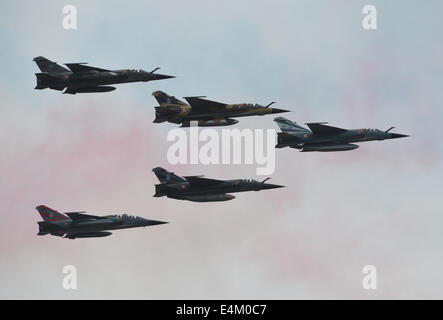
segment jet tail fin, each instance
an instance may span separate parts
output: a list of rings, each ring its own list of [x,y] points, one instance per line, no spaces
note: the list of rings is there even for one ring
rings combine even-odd
[[[151,94],[153,95],[160,105],[165,104],[170,104],[185,105],[187,104],[182,101],[181,101],[173,96],[171,96],[161,91],[156,91]]]
[[[309,130],[299,125],[295,122],[293,122],[283,117],[278,117],[274,119],[274,120],[278,125],[283,132],[292,133],[304,133],[309,132]]]
[[[157,167],[153,169],[153,171],[161,183],[178,182],[186,182],[186,180],[176,175],[172,172],[170,172],[160,167]]]
[[[51,61],[44,57],[40,56],[33,59],[33,60],[37,65],[41,71],[42,72],[56,74],[69,72],[71,71],[59,65],[55,62]]]
[[[45,222],[49,222],[65,220],[69,219],[67,216],[44,205],[40,205],[36,207],[36,209],[39,213]]]

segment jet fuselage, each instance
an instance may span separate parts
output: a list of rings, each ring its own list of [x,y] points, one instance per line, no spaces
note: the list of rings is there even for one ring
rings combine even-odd
[[[282,186],[270,184],[266,184],[253,180],[245,180],[239,179],[237,180],[229,180],[211,184],[204,184],[195,186],[191,186],[191,183],[187,181],[167,184],[160,184],[156,185],[156,196],[171,195],[181,195],[185,196],[190,195],[198,195],[219,194],[252,191],[258,191],[268,189],[278,188]]]
[[[184,127],[189,127],[192,121],[198,122],[198,126],[228,126],[238,123],[238,120],[232,119],[232,117],[262,116],[269,114],[274,114],[288,112],[288,110],[273,108],[269,108],[272,103],[267,106],[263,106],[258,104],[243,103],[237,104],[225,104],[204,99],[201,97],[188,97],[184,98],[189,102],[189,105],[161,91],[157,91],[152,93],[160,105],[156,108],[156,116],[154,123],[168,122],[180,124]]]
[[[277,148],[289,147],[299,149],[304,152],[311,151],[320,151],[324,152],[331,151],[346,151],[358,148],[359,146],[352,143],[391,139],[407,137],[406,135],[389,132],[392,128],[386,131],[382,131],[377,129],[351,129],[349,130],[325,125],[325,123],[307,123],[311,130],[301,126],[296,123],[282,117],[279,117],[274,119],[283,131],[278,133],[278,141]]]
[[[65,93],[72,94],[90,92],[106,92],[114,90],[116,88],[107,85],[136,82],[142,82],[174,78],[173,76],[154,73],[159,67],[150,72],[142,70],[129,69],[115,70],[109,70],[85,65],[85,63],[69,63],[65,65],[70,69],[68,69],[44,57],[40,56],[33,59],[41,71],[35,74],[37,79],[37,85],[35,89],[40,90],[48,88],[61,91],[66,88]]]
[[[318,135],[308,132],[297,134],[290,133],[301,143],[344,143],[361,142],[379,140],[391,139],[396,138],[398,134],[386,132],[376,129],[351,129],[346,132],[334,134],[322,135]]]
[[[238,179],[234,180],[219,180],[203,178],[200,176],[193,176],[181,178],[161,168],[152,169],[162,183],[155,185],[156,192],[154,197],[159,197],[166,196],[170,198],[200,202],[225,201],[236,198],[228,193],[256,191],[283,187],[282,186],[266,183],[265,181],[261,182],[253,180]]]
[[[116,70],[114,71],[96,71],[84,73],[73,73],[71,72],[56,74],[49,76],[38,76],[41,74],[37,74],[37,89],[54,88],[52,89],[62,90],[67,87],[72,88],[77,88],[80,90],[83,88],[91,88],[91,92],[113,91],[116,88],[110,87],[107,88],[114,88],[110,90],[101,90],[101,87],[95,88],[96,86],[136,82],[145,82],[155,80],[167,79],[173,77],[159,74],[154,74],[141,70]]]
[[[110,232],[103,232],[103,231],[142,227],[167,223],[167,222],[146,219],[136,216],[130,216],[125,214],[121,215],[97,216],[86,215],[80,212],[60,213],[43,205],[41,205],[36,208],[44,220],[38,222],[39,227],[39,231],[38,235],[44,235],[49,234],[59,236],[64,236],[73,239],[77,238],[100,237],[107,236],[111,234]]]

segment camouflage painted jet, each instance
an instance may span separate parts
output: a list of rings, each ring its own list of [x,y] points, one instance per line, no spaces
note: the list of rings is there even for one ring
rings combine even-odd
[[[111,235],[107,230],[113,230],[130,228],[143,227],[168,223],[162,221],[150,220],[139,217],[129,216],[125,214],[121,215],[96,216],[84,214],[84,212],[71,212],[61,213],[42,205],[36,207],[44,221],[38,221],[39,231],[37,235],[44,235],[49,234],[55,236],[72,239],[81,238],[86,238],[105,237]]]
[[[256,191],[279,188],[284,186],[264,183],[270,178],[268,178],[261,182],[253,180],[219,180],[204,178],[201,176],[190,176],[180,177],[162,168],[158,167],[153,169],[153,171],[161,183],[155,185],[156,191],[154,197],[159,197],[166,196],[169,198],[180,200],[187,200],[197,202],[205,202],[226,201],[234,199],[236,197],[227,193]]]
[[[351,143],[379,140],[393,139],[407,137],[409,136],[390,132],[394,127],[384,131],[376,129],[360,129],[350,130],[329,126],[325,122],[319,123],[306,123],[310,130],[307,129],[283,117],[277,117],[274,120],[283,132],[278,132],[278,143],[275,148],[282,148],[287,147],[299,149],[303,152],[318,151],[322,152],[339,151],[346,151],[355,149],[360,146]]]
[[[272,108],[269,107],[276,102],[271,103],[266,106],[262,106],[257,104],[226,104],[203,99],[203,97],[185,97],[187,104],[161,91],[155,91],[153,95],[159,103],[159,107],[155,107],[156,117],[153,123],[161,123],[166,121],[177,124],[181,124],[182,127],[189,127],[191,121],[198,121],[198,126],[229,126],[237,123],[239,121],[231,118],[259,115],[274,114],[288,112],[288,110]]]
[[[84,65],[87,63],[71,63],[65,64],[69,70],[43,57],[40,56],[33,59],[36,63],[41,71],[41,73],[36,73],[37,81],[37,85],[35,89],[43,89],[48,88],[60,91],[67,89],[62,93],[69,94],[99,92],[106,92],[115,90],[117,88],[107,85],[114,84],[137,82],[143,82],[173,78],[173,76],[159,74],[153,73],[160,68],[157,68],[150,72],[139,70],[110,70]]]

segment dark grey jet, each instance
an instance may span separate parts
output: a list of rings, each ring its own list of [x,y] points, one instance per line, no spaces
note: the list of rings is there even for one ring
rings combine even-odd
[[[110,70],[84,65],[87,63],[69,63],[65,64],[69,69],[63,67],[54,62],[40,56],[33,59],[36,63],[41,71],[41,73],[36,73],[37,81],[37,85],[34,89],[44,89],[48,88],[60,91],[67,89],[62,93],[69,94],[99,92],[106,92],[115,90],[117,88],[107,85],[114,84],[137,82],[143,82],[173,78],[174,76],[165,75],[154,73],[160,68],[157,68],[150,72],[139,70],[132,70],[128,69],[122,70]]]
[[[44,235],[49,234],[55,236],[72,239],[81,238],[86,238],[105,237],[113,234],[107,230],[125,229],[130,228],[143,227],[168,223],[162,221],[150,220],[139,217],[129,216],[125,214],[120,215],[97,216],[84,214],[84,212],[71,212],[61,213],[42,205],[36,207],[44,221],[38,222],[39,230],[38,235]]]
[[[156,115],[154,123],[161,123],[166,121],[177,124],[181,124],[182,127],[189,127],[191,121],[197,122],[199,126],[203,127],[214,126],[230,126],[239,122],[233,118],[251,116],[261,116],[269,114],[274,114],[288,112],[288,110],[273,108],[269,107],[276,102],[273,102],[265,106],[257,104],[242,103],[238,104],[228,104],[207,100],[202,97],[185,97],[187,104],[174,97],[167,94],[161,91],[157,91],[152,94],[158,102],[159,106],[155,107]]]
[[[307,129],[283,117],[278,117],[274,119],[282,131],[278,133],[278,143],[275,148],[282,148],[287,147],[299,149],[303,152],[320,151],[320,152],[343,151],[353,150],[360,146],[351,143],[379,140],[393,139],[407,137],[409,136],[390,132],[394,127],[384,131],[376,129],[359,129],[349,130],[325,125],[327,122],[317,123],[306,123],[310,130]]]
[[[152,169],[161,183],[155,185],[156,191],[154,197],[159,197],[166,196],[173,199],[194,201],[195,202],[210,202],[231,200],[236,197],[227,193],[257,191],[284,187],[282,186],[265,183],[269,178],[261,182],[253,180],[219,180],[204,178],[201,176],[190,176],[180,177],[162,168],[159,167]]]

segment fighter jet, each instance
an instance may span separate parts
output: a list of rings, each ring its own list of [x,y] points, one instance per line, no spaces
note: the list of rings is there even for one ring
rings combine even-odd
[[[173,78],[174,76],[165,75],[154,73],[160,68],[157,68],[150,72],[139,70],[110,70],[84,65],[87,63],[69,63],[65,64],[69,70],[43,57],[40,56],[33,59],[36,63],[41,71],[41,73],[36,73],[37,81],[37,86],[34,88],[39,90],[48,88],[60,91],[67,89],[62,93],[69,94],[99,92],[106,92],[115,90],[117,88],[107,85],[114,84],[136,82],[143,82]]]
[[[86,212],[71,212],[61,213],[43,205],[35,207],[44,221],[38,221],[39,231],[37,235],[44,235],[48,234],[69,239],[104,237],[111,235],[107,230],[113,230],[130,228],[143,227],[168,223],[162,221],[150,220],[139,217],[130,216],[125,214],[121,215],[98,216],[83,214]]]
[[[353,150],[360,146],[351,143],[379,140],[393,139],[407,137],[408,135],[393,133],[389,132],[395,127],[392,127],[385,131],[374,129],[359,129],[349,130],[326,125],[326,122],[316,123],[306,123],[310,130],[307,129],[283,117],[277,117],[274,120],[283,132],[278,132],[278,143],[275,148],[282,148],[287,147],[299,149],[303,152],[320,151],[320,152],[343,151]]]
[[[155,107],[156,117],[153,123],[161,123],[166,121],[177,124],[181,124],[182,127],[189,127],[191,121],[198,121],[198,126],[228,126],[238,123],[238,120],[232,119],[232,117],[240,117],[281,113],[290,111],[281,109],[271,108],[269,107],[276,102],[272,102],[266,106],[243,103],[244,104],[226,104],[203,99],[205,97],[184,97],[189,104],[184,103],[176,98],[161,91],[154,91],[153,95],[160,105]]]
[[[185,200],[197,202],[205,202],[226,201],[234,199],[236,197],[227,193],[256,191],[279,188],[284,186],[265,183],[269,178],[261,182],[253,180],[219,180],[204,178],[201,176],[190,176],[180,177],[160,167],[156,167],[153,171],[161,183],[155,185],[156,191],[154,197],[159,197],[166,196],[169,198],[180,200]]]

